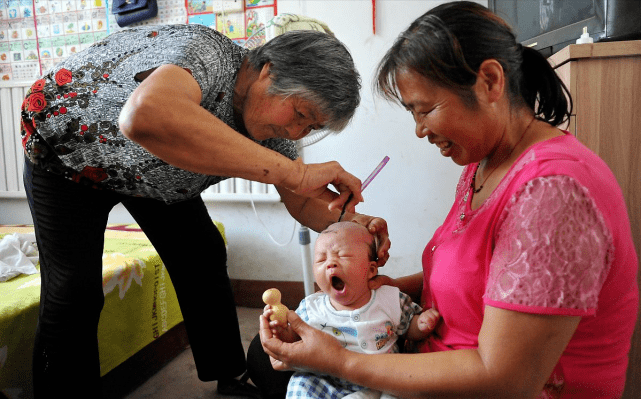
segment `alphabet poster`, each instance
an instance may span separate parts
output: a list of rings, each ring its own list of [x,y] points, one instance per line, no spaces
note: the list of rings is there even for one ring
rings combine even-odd
[[[262,26],[264,28],[265,22],[277,15],[277,0],[187,0],[188,4],[187,8],[189,15],[188,19],[190,23],[198,23],[212,27],[229,37],[240,45],[244,45],[248,38],[252,37]]]
[[[124,29],[118,26],[110,9],[112,0],[0,0],[0,87],[13,82],[30,82],[42,75],[45,71],[73,53],[79,52],[113,32]],[[217,30],[231,38],[239,45],[243,45],[249,37],[260,35],[261,29],[267,21],[277,15],[277,0],[158,0],[158,16],[132,25],[137,26],[142,25],[198,23]]]

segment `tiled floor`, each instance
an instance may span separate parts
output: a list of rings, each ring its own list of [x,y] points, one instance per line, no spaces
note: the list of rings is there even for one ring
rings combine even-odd
[[[227,396],[221,396],[216,393],[216,382],[203,382],[198,380],[190,348],[188,348],[142,385],[122,399],[213,399],[235,399],[235,397]],[[259,319],[262,309],[246,308],[237,308],[242,339],[246,351],[251,341],[258,332]]]

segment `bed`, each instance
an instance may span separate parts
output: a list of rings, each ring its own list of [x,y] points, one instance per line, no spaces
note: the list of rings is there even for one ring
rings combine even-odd
[[[113,375],[117,367],[125,363],[144,349],[153,347],[155,351],[169,349],[164,345],[153,344],[163,339],[167,340],[168,332],[178,330],[183,320],[172,283],[159,256],[142,231],[136,225],[112,224],[106,229],[103,259],[103,287],[105,303],[100,319],[98,336],[99,344],[101,376]],[[0,283],[0,396],[31,398],[31,358],[38,311],[40,291],[40,274],[23,274]],[[33,227],[28,225],[0,225],[0,239],[7,235],[33,233]],[[161,356],[155,355],[145,356],[156,364]],[[224,227],[220,222],[215,222],[224,238]],[[178,340],[184,345],[186,338]],[[109,386],[119,381],[112,381]]]

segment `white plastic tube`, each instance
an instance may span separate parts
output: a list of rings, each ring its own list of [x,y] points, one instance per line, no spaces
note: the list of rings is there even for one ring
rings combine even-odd
[[[313,271],[312,267],[310,237],[309,229],[305,226],[300,226],[299,233],[299,243],[301,246],[302,263],[304,283],[305,295],[308,296],[315,292]]]

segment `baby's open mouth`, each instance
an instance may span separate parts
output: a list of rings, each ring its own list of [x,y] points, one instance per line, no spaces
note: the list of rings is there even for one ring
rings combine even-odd
[[[336,276],[332,276],[331,279],[331,284],[334,289],[338,291],[342,291],[345,286],[345,284],[343,280]]]

